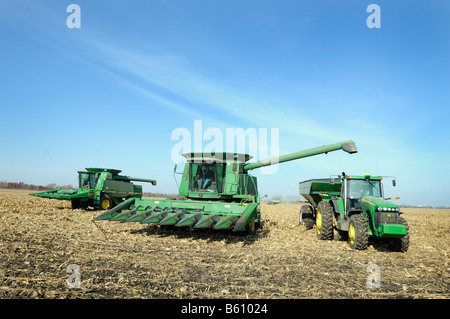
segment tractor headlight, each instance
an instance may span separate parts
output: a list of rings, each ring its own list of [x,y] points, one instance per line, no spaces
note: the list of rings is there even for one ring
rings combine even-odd
[[[388,210],[387,207],[383,207],[383,211],[387,211]]]
[[[396,209],[397,212],[400,212],[400,208],[398,206]]]

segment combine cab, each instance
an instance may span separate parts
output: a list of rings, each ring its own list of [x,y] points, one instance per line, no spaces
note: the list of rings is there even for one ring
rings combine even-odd
[[[104,220],[128,222],[153,223],[161,225],[173,225],[178,227],[211,228],[218,230],[225,229],[230,229],[234,232],[247,230],[251,232],[260,224],[259,194],[256,177],[247,173],[253,169],[342,149],[349,153],[357,152],[356,147],[353,141],[344,142],[320,147],[252,163],[246,163],[252,157],[246,154],[224,153],[207,154],[201,153],[190,153],[182,155],[187,159],[182,175],[179,193],[186,200],[165,200],[131,198],[95,218],[95,220]]]
[[[30,195],[39,197],[64,200],[70,200],[72,204],[72,208],[86,208],[90,206],[94,208],[103,210],[108,209],[121,203],[126,199],[140,199],[142,196],[142,186],[134,184],[130,181],[149,182],[153,185],[156,185],[156,180],[148,179],[133,178],[128,176],[118,175],[122,170],[99,168],[86,168],[86,171],[78,171],[79,186],[78,190],[63,190],[59,189],[51,191],[35,193],[31,193]]]
[[[338,181],[332,179],[315,179],[304,181],[299,183],[300,193],[310,203],[301,207],[300,216],[300,223],[311,229],[316,226],[317,238],[324,240],[330,240],[334,238],[335,233],[342,238],[347,238],[351,249],[363,250],[367,248],[369,238],[377,239],[386,241],[391,250],[396,251],[406,252],[409,246],[409,237],[407,221],[402,217],[399,206],[387,200],[395,198],[383,198],[382,177],[368,174],[361,176],[348,176],[343,172]],[[395,179],[392,183],[395,187]]]

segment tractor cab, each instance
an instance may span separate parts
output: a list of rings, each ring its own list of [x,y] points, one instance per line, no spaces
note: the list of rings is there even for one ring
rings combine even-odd
[[[384,198],[382,182],[383,177],[379,176],[372,176],[369,174],[362,176],[348,176],[344,173],[340,176],[342,185],[342,194],[341,194],[344,204],[344,211],[347,216],[352,214],[353,212],[374,210],[379,211],[399,211],[398,205],[396,205],[388,201],[388,199],[399,199],[395,197],[389,198]],[[395,179],[393,179],[393,186],[395,186]]]
[[[344,191],[345,195],[346,213],[350,210],[356,209],[361,210],[361,204],[363,197],[368,196],[378,197],[382,197],[381,178],[377,177],[371,178],[369,174],[364,176],[358,176],[354,177],[350,176],[344,180]]]

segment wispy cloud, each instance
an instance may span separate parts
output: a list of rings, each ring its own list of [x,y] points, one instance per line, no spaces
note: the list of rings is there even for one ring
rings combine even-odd
[[[361,112],[357,117],[348,112],[343,117],[329,112],[334,109],[325,103],[320,105],[304,106],[295,101],[295,97],[286,99],[267,88],[251,93],[245,88],[227,82],[214,79],[202,73],[200,66],[196,65],[187,55],[155,47],[145,44],[129,49],[127,41],[113,40],[101,30],[82,30],[83,37],[69,38],[64,33],[64,28],[56,29],[52,27],[56,20],[60,21],[62,17],[38,1],[31,10],[26,8],[19,2],[18,6],[7,11],[15,16],[17,22],[28,24],[29,32],[39,24],[39,31],[51,37],[53,45],[58,45],[72,55],[76,55],[88,64],[105,72],[118,83],[163,105],[194,119],[202,119],[226,127],[235,127],[234,118],[252,127],[280,128],[283,133],[306,140],[319,141],[327,141],[333,139],[347,139],[350,134],[348,127],[352,127],[352,132],[358,132],[358,136],[371,140],[384,139],[383,134],[363,133],[369,130],[382,132],[382,126],[361,117]],[[228,115],[221,119],[216,117],[217,112]],[[323,107],[324,115],[320,116],[319,107]],[[54,21],[46,24],[38,21]],[[320,104],[321,96],[316,99]]]

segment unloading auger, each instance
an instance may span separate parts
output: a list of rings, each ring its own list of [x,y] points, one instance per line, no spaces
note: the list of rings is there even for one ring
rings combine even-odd
[[[236,232],[247,230],[251,232],[260,225],[260,217],[259,196],[256,177],[249,175],[248,171],[258,168],[316,155],[322,154],[341,149],[349,153],[356,153],[357,149],[353,140],[347,141],[305,150],[290,154],[279,156],[251,163],[246,162],[252,158],[249,154],[229,153],[189,153],[183,154],[186,160],[179,189],[179,195],[187,198],[182,200],[138,198],[130,198],[95,218],[95,220],[104,220],[128,222],[153,223],[161,225],[173,225],[178,227],[211,228],[218,230],[223,229],[231,229]]]

